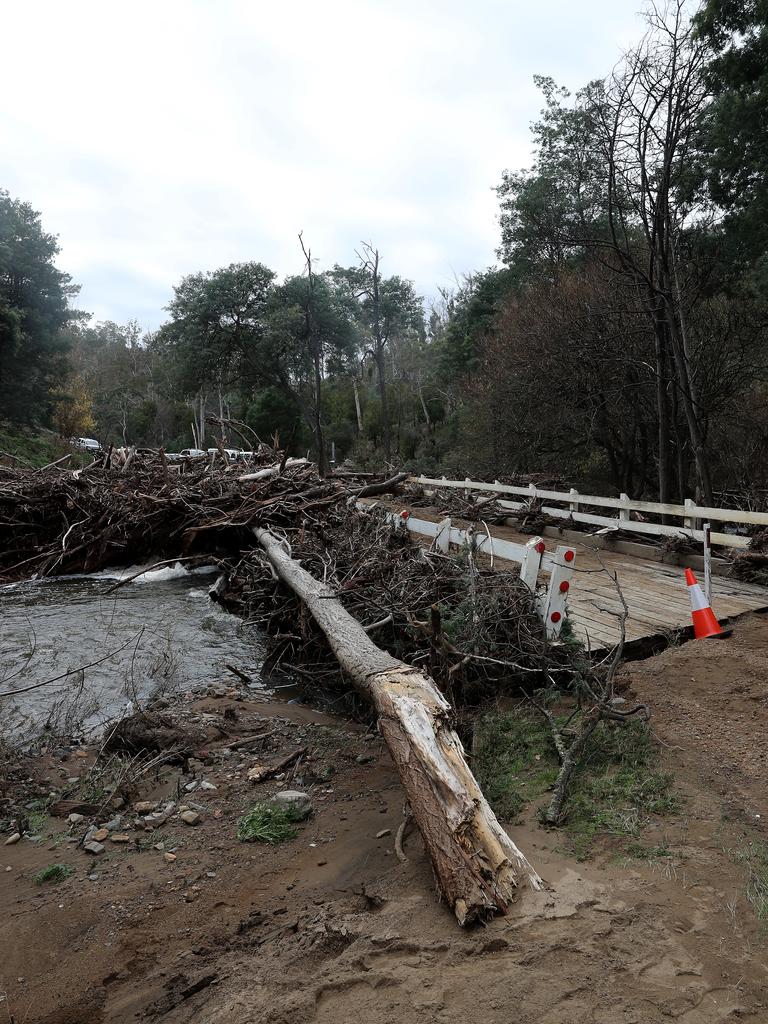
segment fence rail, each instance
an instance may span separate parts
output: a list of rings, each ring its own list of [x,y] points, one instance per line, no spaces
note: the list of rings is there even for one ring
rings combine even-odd
[[[413,482],[429,487],[523,496],[527,498],[529,502],[499,501],[500,507],[518,511],[525,508],[531,500],[553,501],[565,504],[567,508],[544,505],[541,511],[555,518],[567,519],[612,529],[659,536],[684,536],[691,540],[703,542],[705,533],[697,526],[697,522],[720,522],[761,526],[768,526],[768,513],[699,506],[688,498],[682,505],[631,499],[624,493],[619,498],[582,494],[574,489],[564,492],[541,489],[532,484],[525,487],[492,482],[413,476]],[[739,534],[711,532],[711,544],[745,549],[749,544],[749,538]],[[631,518],[632,512],[680,518],[683,524],[678,525],[638,521]],[[615,509],[619,514],[612,516],[581,511],[585,507]]]

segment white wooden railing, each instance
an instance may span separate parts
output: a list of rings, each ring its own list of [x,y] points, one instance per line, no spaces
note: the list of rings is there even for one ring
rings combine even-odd
[[[398,528],[431,538],[433,548],[447,554],[452,546],[459,547],[471,544],[475,552],[520,564],[520,579],[536,597],[535,606],[539,617],[545,625],[547,636],[555,640],[559,635],[567,613],[567,601],[575,567],[576,553],[574,545],[559,545],[555,552],[548,552],[542,537],[533,537],[524,545],[479,531],[469,531],[453,526],[450,517],[438,522],[422,519],[409,512],[398,514],[385,509],[385,518]],[[377,507],[377,503],[359,502],[358,507],[365,510]],[[542,581],[541,573],[548,574],[548,581]]]
[[[462,489],[467,492],[485,492],[526,497],[527,501],[498,500],[499,507],[517,511],[527,508],[531,500],[552,501],[567,504],[566,508],[549,505],[541,506],[544,513],[555,518],[568,519],[611,529],[658,536],[684,536],[691,540],[704,543],[704,532],[700,527],[703,521],[768,526],[768,513],[730,509],[702,507],[688,498],[682,505],[631,499],[625,493],[616,498],[582,494],[574,489],[564,492],[541,489],[532,484],[525,486],[508,485],[495,481],[491,483],[466,479],[462,481],[421,476],[413,476],[412,481],[426,487]],[[711,544],[745,549],[749,543],[749,538],[743,535],[711,531]],[[637,521],[631,518],[632,512],[678,518],[683,522],[679,525]],[[603,515],[581,511],[585,506],[618,510],[616,515]]]

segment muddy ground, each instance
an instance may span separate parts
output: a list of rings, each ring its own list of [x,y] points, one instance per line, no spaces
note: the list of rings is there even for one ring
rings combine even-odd
[[[34,823],[41,838],[0,847],[0,1021],[54,1024],[161,1021],[165,1024],[348,1022],[487,1022],[491,1024],[648,1024],[672,1020],[696,1024],[725,1021],[768,1022],[768,941],[758,914],[768,797],[765,786],[768,721],[768,619],[753,615],[738,622],[731,640],[687,644],[625,668],[624,683],[653,707],[662,767],[674,773],[682,811],[649,823],[642,838],[646,854],[631,857],[611,836],[600,837],[584,862],[566,854],[562,834],[539,827],[533,806],[510,832],[551,886],[545,894],[523,891],[507,916],[465,933],[435,898],[432,877],[416,834],[406,840],[407,865],[396,859],[392,843],[402,815],[403,794],[383,743],[363,728],[299,706],[255,701],[236,693],[190,701],[186,713],[209,730],[210,742],[187,774],[170,767],[159,781],[147,779],[136,799],[183,802],[199,812],[201,824],[188,826],[175,815],[152,831],[130,807],[122,808],[124,843],[105,838],[103,854],[93,856],[75,844],[84,828],[53,816]],[[315,813],[290,842],[275,847],[236,841],[237,819],[255,800],[289,786],[311,792]],[[23,770],[47,787],[87,772],[95,751],[53,750]],[[247,770],[305,746],[308,754],[282,779],[259,783],[247,780]],[[52,863],[75,869],[63,882],[37,884],[33,876]],[[226,746],[254,730],[272,733],[245,754]]]

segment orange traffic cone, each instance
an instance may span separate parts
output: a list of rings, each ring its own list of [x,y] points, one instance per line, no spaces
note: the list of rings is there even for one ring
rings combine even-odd
[[[699,585],[694,574],[690,569],[686,568],[685,573],[689,596],[691,604],[691,612],[695,639],[710,638],[723,638],[729,636],[733,630],[723,630],[718,622]]]

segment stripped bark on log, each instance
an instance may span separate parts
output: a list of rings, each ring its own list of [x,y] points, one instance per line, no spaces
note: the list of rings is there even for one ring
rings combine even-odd
[[[536,890],[543,888],[543,882],[526,858],[501,827],[466,762],[461,741],[452,726],[452,709],[429,676],[386,653],[374,644],[360,623],[348,613],[331,589],[320,582],[293,560],[279,539],[265,528],[254,528],[254,534],[281,580],[301,598],[325,635],[339,663],[361,693],[372,702],[379,717],[379,726],[396,766],[429,855],[441,893],[462,925],[468,925],[507,910],[521,876]]]

